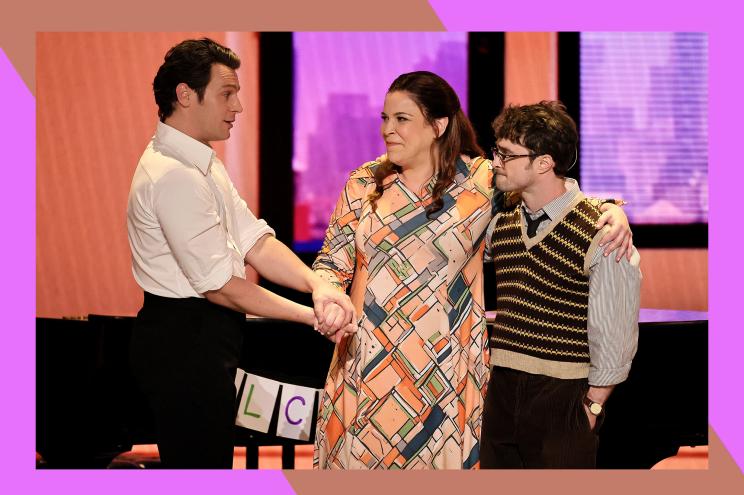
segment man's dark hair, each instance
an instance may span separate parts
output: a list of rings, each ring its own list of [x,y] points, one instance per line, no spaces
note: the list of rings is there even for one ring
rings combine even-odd
[[[492,124],[495,134],[496,141],[504,139],[528,148],[530,152],[539,155],[550,154],[555,164],[554,170],[557,176],[564,176],[577,158],[578,135],[575,121],[567,114],[565,105],[559,101],[543,101],[532,105],[508,105]]]
[[[174,111],[174,105],[177,100],[176,87],[179,83],[184,83],[197,93],[200,103],[203,99],[205,89],[210,80],[212,64],[220,63],[234,70],[240,68],[240,59],[232,50],[208,38],[197,39],[185,40],[174,46],[167,52],[153,82],[153,89],[160,120],[164,122]]]

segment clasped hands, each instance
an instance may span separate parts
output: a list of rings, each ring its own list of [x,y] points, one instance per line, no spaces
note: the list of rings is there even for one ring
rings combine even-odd
[[[356,311],[347,295],[327,284],[323,284],[314,290],[312,294],[314,307],[314,329],[336,344],[340,342],[343,338],[356,332],[358,328]]]

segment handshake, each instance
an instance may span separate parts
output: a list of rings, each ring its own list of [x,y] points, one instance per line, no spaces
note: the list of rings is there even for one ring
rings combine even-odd
[[[324,283],[314,289],[312,293],[314,307],[313,328],[337,345],[346,336],[356,333],[358,326],[358,321],[356,311],[347,295],[335,289],[330,284]]]

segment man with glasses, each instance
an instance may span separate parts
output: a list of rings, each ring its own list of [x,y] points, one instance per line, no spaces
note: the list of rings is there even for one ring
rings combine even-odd
[[[584,197],[575,181],[564,176],[577,159],[577,127],[560,102],[544,101],[538,104],[508,106],[495,121],[494,175],[497,189],[521,194],[521,202],[512,209],[496,214],[485,237],[496,268],[497,306],[491,353],[492,371],[485,403],[480,455],[482,468],[587,468],[596,467],[597,431],[604,416],[603,406],[614,386],[627,378],[637,344],[641,273],[638,252],[632,247],[632,255],[613,263],[602,244],[604,229],[597,231],[595,225],[600,215],[598,202]]]

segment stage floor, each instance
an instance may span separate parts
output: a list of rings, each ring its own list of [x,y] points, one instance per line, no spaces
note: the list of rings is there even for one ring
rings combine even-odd
[[[708,446],[680,448],[678,455],[664,460],[655,465],[652,469],[661,470],[708,469]],[[281,446],[267,446],[259,448],[259,469],[281,469]],[[295,447],[295,469],[312,469],[312,462],[313,448],[310,444]],[[245,448],[235,448],[233,464],[233,469],[244,469],[246,464]],[[147,454],[157,454],[157,447],[153,445],[138,445],[133,447],[133,452]]]

